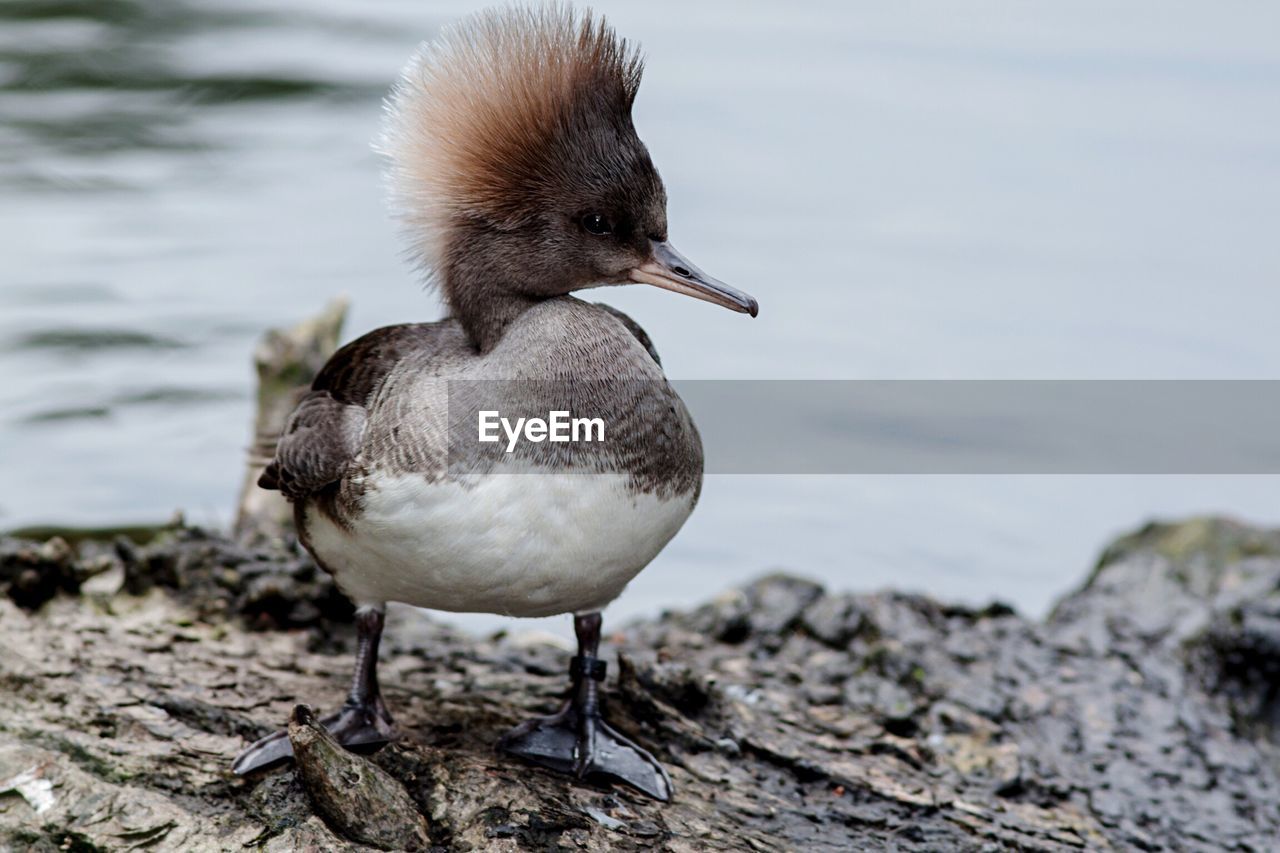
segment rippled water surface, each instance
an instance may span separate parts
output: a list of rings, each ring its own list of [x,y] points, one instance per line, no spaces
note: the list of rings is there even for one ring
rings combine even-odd
[[[673,241],[709,271],[755,294],[763,307],[757,321],[657,291],[598,291],[648,328],[671,375],[691,378],[1278,378],[1280,365],[1280,10],[1265,4],[954,4],[717,3],[599,3],[622,32],[643,42],[650,60],[635,119],[668,183]],[[436,319],[440,310],[403,263],[368,142],[376,130],[382,93],[416,43],[472,4],[317,2],[188,4],[129,0],[9,0],[0,7],[0,477],[0,528],[44,522],[95,524],[155,521],[181,506],[196,522],[228,521],[251,417],[249,351],[264,327],[291,323],[341,292],[354,299],[348,337],[384,323]],[[686,603],[769,568],[788,567],[842,587],[903,586],[975,602],[997,596],[1035,612],[1079,578],[1106,536],[1153,516],[1218,510],[1270,522],[1280,513],[1280,482],[1270,477],[722,477],[711,478],[692,522],[616,607],[626,614]]]

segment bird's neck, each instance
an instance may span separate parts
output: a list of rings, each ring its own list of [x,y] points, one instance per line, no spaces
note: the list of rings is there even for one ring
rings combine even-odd
[[[484,290],[471,287],[461,288],[451,294],[446,289],[446,297],[454,318],[458,320],[471,341],[481,353],[487,353],[495,347],[509,327],[527,310],[539,301],[519,294],[496,287]]]
[[[495,347],[509,327],[527,310],[541,301],[541,297],[528,295],[521,286],[524,270],[503,262],[500,255],[489,250],[484,241],[459,234],[455,239],[443,269],[442,292],[452,316],[459,321],[474,346],[482,353],[487,353]]]

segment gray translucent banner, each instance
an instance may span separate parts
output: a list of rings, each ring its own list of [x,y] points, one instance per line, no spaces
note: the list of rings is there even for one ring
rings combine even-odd
[[[1280,381],[689,381],[672,382],[700,431],[707,473],[772,474],[1280,474]],[[588,394],[580,386],[541,382],[465,382],[449,381],[449,464],[472,466],[479,457],[492,462],[521,457],[533,462],[581,465],[601,453],[621,458],[643,449],[644,423],[661,423],[667,416],[657,382],[595,382]],[[570,412],[572,418],[598,418],[603,422],[604,442],[569,441],[531,444],[521,437],[513,449],[500,428],[501,441],[478,444],[478,412],[488,410],[509,418],[546,416],[552,407]]]

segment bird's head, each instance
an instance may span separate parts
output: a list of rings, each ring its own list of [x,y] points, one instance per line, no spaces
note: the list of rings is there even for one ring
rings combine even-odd
[[[464,321],[478,303],[499,296],[538,300],[602,284],[648,283],[756,315],[756,300],[702,273],[667,243],[666,195],[663,183],[633,125],[631,111],[642,73],[642,57],[601,19],[560,5],[538,9],[506,8],[485,12],[453,25],[414,55],[388,100],[384,131],[377,147],[387,156],[393,197],[417,262],[426,270]]]

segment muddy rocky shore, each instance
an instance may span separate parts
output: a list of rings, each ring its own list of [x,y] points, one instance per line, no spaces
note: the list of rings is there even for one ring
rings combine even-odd
[[[556,706],[569,654],[557,645],[515,637],[466,637],[408,610],[393,611],[383,649],[383,687],[401,730],[401,739],[369,760],[332,750],[301,713],[294,732],[309,753],[304,773],[290,767],[244,781],[229,774],[230,759],[244,743],[286,722],[298,701],[327,709],[345,691],[352,637],[349,606],[292,544],[243,549],[220,535],[176,525],[147,543],[0,540],[0,850],[38,850],[645,849],[961,849],[1275,849],[1280,832],[1280,533],[1205,519],[1146,528],[1111,545],[1090,577],[1040,623],[999,605],[976,611],[906,594],[836,594],[795,576],[769,576],[692,610],[633,625],[612,638],[607,711],[618,727],[654,751],[670,770],[677,796],[666,806],[622,790],[582,787],[494,753],[491,745],[511,724]]]

